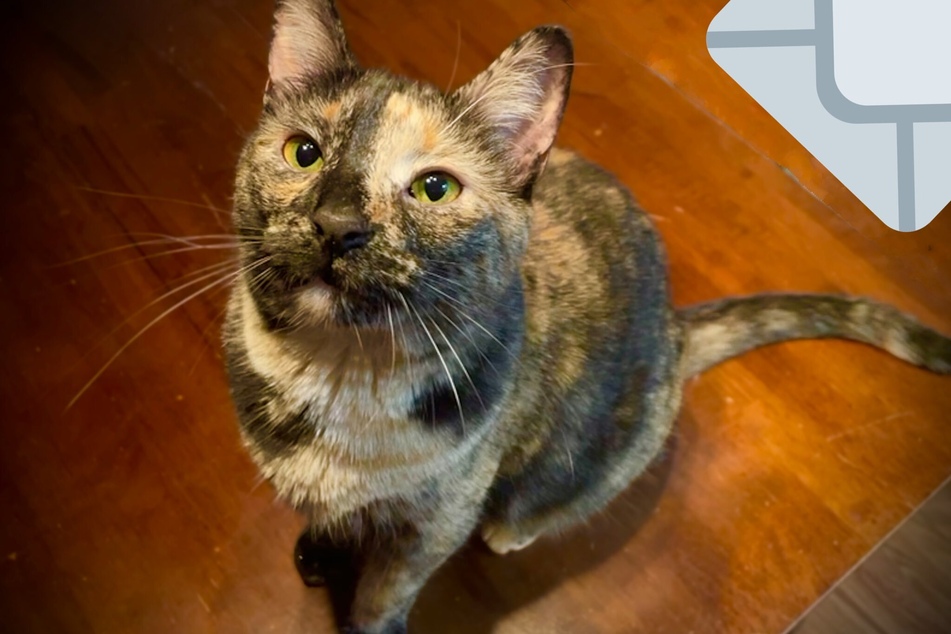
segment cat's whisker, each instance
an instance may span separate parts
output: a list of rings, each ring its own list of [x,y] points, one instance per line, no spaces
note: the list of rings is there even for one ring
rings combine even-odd
[[[228,258],[190,270],[183,274],[168,280],[161,280],[166,287],[173,284],[177,283],[207,272],[216,267],[222,266],[229,263],[233,265],[237,265],[238,261],[237,257],[228,257]],[[130,258],[111,265],[107,267],[97,267],[82,271],[74,271],[70,273],[74,278],[69,280],[69,284],[75,284],[75,278],[81,278],[96,276],[105,271],[110,271],[128,264],[144,260],[148,258]]]
[[[221,245],[228,244],[236,248],[245,245],[259,245],[265,242],[263,235],[243,235],[234,233],[216,234],[190,235],[180,236],[157,233],[128,233],[129,236],[153,237],[166,239],[166,240],[188,246],[196,246]]]
[[[437,274],[431,271],[424,271],[422,275],[431,277],[446,283],[458,289],[463,293],[483,303],[491,305],[499,302],[498,298],[492,297],[474,289],[469,285],[457,280]],[[424,281],[429,288],[433,288],[432,285]]]
[[[91,350],[99,347],[122,327],[135,317],[161,301],[210,278],[219,277],[221,278],[209,283],[163,312],[141,329],[122,346],[118,349],[69,402],[64,411],[68,411],[123,352],[145,333],[170,313],[207,291],[225,282],[233,280],[243,273],[251,270],[267,262],[271,258],[268,256],[231,272],[225,271],[229,267],[234,266],[235,261],[231,260],[206,267],[198,271],[210,271],[196,279],[170,290],[147,304],[128,317],[95,345]],[[184,279],[198,272],[194,271],[178,279]]]
[[[131,249],[135,249],[143,246],[164,245],[171,243],[175,243],[175,241],[166,239],[158,239],[142,242],[121,245],[67,260],[48,266],[49,269],[61,268],[67,266],[90,260],[99,257]]]
[[[239,272],[226,273],[222,278],[204,286],[164,311],[143,327],[115,352],[107,361],[89,380],[69,402],[64,411],[68,411],[88,390],[95,382],[115,361],[126,350],[141,337],[164,318],[193,299],[222,284],[234,280],[238,276]]]
[[[431,324],[437,331],[447,346],[459,365],[481,404],[485,405],[478,390],[465,365],[447,336],[435,321],[430,318],[429,320]]]
[[[264,241],[263,236],[244,236],[233,233],[225,234],[211,234],[178,236],[159,233],[137,232],[131,232],[125,235],[132,237],[147,237],[163,239],[169,242],[178,243],[190,246],[202,246],[208,241],[215,243],[227,243],[236,246],[247,243],[251,244],[256,243],[260,243]],[[142,241],[135,244],[145,244]]]
[[[146,254],[139,257],[129,258],[115,264],[112,268],[124,265],[183,253],[203,251],[211,251],[234,250],[239,245],[227,244],[225,245],[200,245],[168,250],[155,253]]]
[[[396,341],[395,332],[392,314],[392,308],[390,304],[386,302],[387,317],[391,338],[391,376],[395,375],[396,362],[397,358]]]
[[[456,19],[457,35],[457,43],[454,61],[451,73],[445,92],[449,93],[457,73],[461,50],[461,22]]]
[[[440,130],[437,136],[441,137],[453,127],[467,114],[477,106],[481,102],[492,95],[492,93],[488,92],[473,101],[445,126]]]
[[[266,255],[256,259],[248,264],[241,267],[235,273],[241,274],[245,274],[250,272],[257,268],[266,264],[270,262],[273,256],[270,255]]]
[[[216,267],[225,267],[226,264],[235,267],[236,271],[239,267],[239,261],[237,257],[230,257],[223,261],[208,265],[185,273],[169,281],[168,284],[172,284],[176,282],[180,282],[204,273]]]
[[[415,316],[427,337],[431,343],[440,363],[444,370],[458,407],[463,433],[464,436],[466,432],[466,423],[460,397],[448,365],[445,360],[434,338],[417,310],[406,300],[400,292],[399,296],[407,310],[412,312]]]
[[[486,98],[491,96],[495,93],[489,91],[474,100],[446,125],[439,131],[439,136],[443,136],[447,132],[467,114]],[[595,64],[572,62],[546,66],[535,70],[532,74],[539,74],[548,70],[567,67],[588,66]]]
[[[461,327],[442,310],[437,305],[432,307],[451,325],[463,336],[471,343],[473,348],[483,360],[495,369],[495,366],[472,336],[470,332]]]
[[[180,242],[186,244],[193,244],[195,240],[206,239],[226,239],[232,241],[237,241],[242,238],[234,234],[210,234],[188,235],[184,236],[152,232],[130,232],[124,235],[136,237],[148,237],[163,238],[171,241]]]
[[[203,204],[176,198],[119,192],[77,185],[76,188],[81,191],[119,198],[137,199],[139,200],[169,203],[211,211],[216,214],[229,214],[227,210],[211,205]]]
[[[402,345],[402,349],[407,352],[409,349],[408,343],[403,323],[403,319],[398,319],[396,322],[399,329]],[[406,366],[409,371],[411,381],[415,383],[414,364],[409,362]],[[405,306],[406,302],[402,295],[398,293]]]
[[[209,248],[216,247],[221,248],[220,245],[202,245],[193,243],[171,236],[140,242],[136,242],[117,246],[61,262],[50,266],[50,269],[59,268],[93,259],[114,253],[146,246],[183,244],[188,244],[195,248]],[[237,243],[230,246],[237,246]],[[150,234],[153,235],[161,235],[159,234]]]
[[[87,355],[105,343],[123,327],[136,317],[163,300],[201,282],[224,273],[226,268],[233,264],[230,262],[223,262],[205,267],[197,272],[206,272],[196,279],[176,287],[155,298],[128,316],[95,344],[87,351]],[[188,275],[197,273],[193,272]]]
[[[513,354],[509,348],[492,333],[479,322],[464,311],[465,305],[436,287],[425,282],[424,283],[432,290],[439,294],[457,306],[456,311],[459,315],[468,320],[481,330],[502,347],[507,352],[511,355]]]
[[[572,453],[571,452],[571,444],[565,431],[562,427],[560,430],[565,447],[566,454],[568,459],[569,468],[572,480],[573,482],[575,478],[575,472]]]
[[[544,72],[544,71],[558,68],[571,67],[583,67],[594,66],[599,65],[595,63],[575,62],[565,63],[552,65],[541,68],[536,71],[536,73]]]
[[[217,314],[202,331],[201,335],[202,343],[200,351],[196,356],[195,360],[186,376],[191,378],[197,368],[208,346],[207,336],[210,329],[220,323],[227,309],[227,304]],[[211,298],[224,289],[218,288],[210,296]]]
[[[274,273],[273,269],[267,268],[259,272],[247,282],[250,286],[264,281],[269,277],[273,277]],[[268,256],[262,259],[262,263],[269,261],[272,257]]]

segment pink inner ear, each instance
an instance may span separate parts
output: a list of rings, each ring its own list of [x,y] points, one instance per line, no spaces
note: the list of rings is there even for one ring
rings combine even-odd
[[[300,0],[291,0],[282,4],[275,17],[274,35],[269,56],[269,74],[271,82],[275,84],[305,80],[329,71],[343,62],[346,54],[345,44],[336,42],[334,18],[328,11],[321,16],[311,2]]]
[[[272,83],[278,84],[306,76],[307,65],[298,51],[294,50],[290,43],[275,38],[269,57],[269,76]]]
[[[562,88],[563,74],[558,72],[563,69],[553,69],[546,72],[549,84],[546,91],[544,100],[535,118],[527,122],[514,139],[518,155],[516,159],[517,166],[520,171],[531,169],[535,163],[538,156],[548,151],[553,143],[559,126],[564,96]]]

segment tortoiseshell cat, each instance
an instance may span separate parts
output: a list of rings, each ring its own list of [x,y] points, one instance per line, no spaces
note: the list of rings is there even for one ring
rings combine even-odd
[[[661,451],[677,413],[684,379],[728,358],[761,345],[797,338],[840,337],[868,343],[937,372],[951,372],[951,341],[888,306],[846,297],[778,295],[731,299],[680,311],[670,307],[663,248],[650,222],[621,184],[598,167],[552,146],[568,96],[573,48],[564,29],[544,26],[521,37],[473,82],[447,95],[433,87],[358,66],[349,50],[336,12],[330,0],[285,0],[278,4],[269,63],[270,81],[259,126],[248,141],[238,165],[234,217],[245,267],[230,301],[226,332],[228,364],[243,435],[253,458],[282,497],[305,513],[314,527],[298,543],[299,566],[306,582],[318,581],[321,554],[351,553],[360,574],[351,614],[351,632],[405,633],[407,615],[422,584],[476,529],[498,554],[524,547],[543,534],[557,532],[595,513],[637,477]]]

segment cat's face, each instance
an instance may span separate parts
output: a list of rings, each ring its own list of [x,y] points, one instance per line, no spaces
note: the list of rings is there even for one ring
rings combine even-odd
[[[323,0],[297,0],[279,5],[270,60],[270,86],[260,124],[247,143],[239,163],[235,199],[235,227],[244,240],[242,255],[246,283],[262,315],[275,327],[286,328],[314,324],[386,328],[396,315],[469,305],[497,296],[517,273],[531,221],[530,187],[543,167],[562,113],[570,75],[570,44],[561,30],[536,30],[520,39],[487,71],[452,95],[384,72],[359,70],[348,50],[333,6]]]

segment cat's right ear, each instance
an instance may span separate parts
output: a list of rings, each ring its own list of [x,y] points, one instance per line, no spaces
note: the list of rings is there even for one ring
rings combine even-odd
[[[278,0],[268,64],[269,78],[266,98],[275,92],[303,85],[326,74],[345,68],[356,67],[356,61],[349,48],[340,18],[332,0]]]
[[[486,124],[503,143],[516,185],[529,189],[544,168],[562,118],[568,96],[573,66],[573,48],[569,34],[561,27],[549,26],[536,28],[515,41],[490,67],[457,91],[465,113],[471,113]]]

